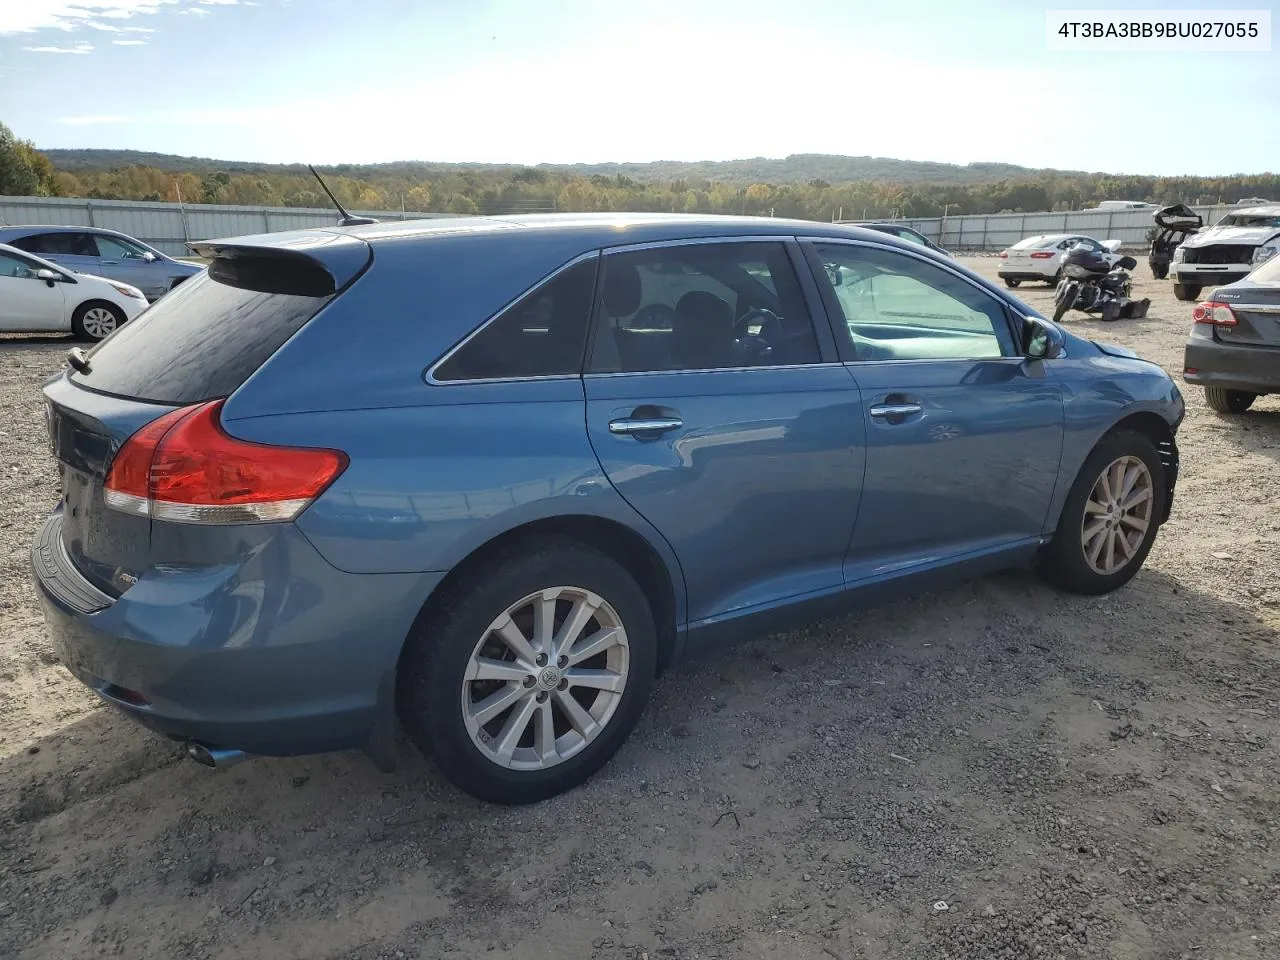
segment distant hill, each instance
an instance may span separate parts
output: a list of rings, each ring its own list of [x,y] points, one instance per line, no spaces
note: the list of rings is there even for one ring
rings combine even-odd
[[[534,169],[584,176],[624,176],[640,182],[699,180],[732,184],[872,181],[903,184],[924,183],[967,185],[1054,175],[1081,175],[1078,171],[1035,169],[1010,164],[983,162],[964,165],[873,157],[855,157],[819,154],[797,154],[782,158],[756,158],[726,161],[658,161],[645,163],[539,164]],[[190,173],[200,176],[215,172],[306,175],[303,164],[272,164],[190,157],[131,150],[79,149],[50,149],[42,151],[57,169],[77,174],[100,172],[134,165],[149,167],[172,173]],[[502,172],[529,169],[518,165],[407,161],[376,164],[319,166],[318,169],[357,179],[399,176],[413,178],[456,172]]]

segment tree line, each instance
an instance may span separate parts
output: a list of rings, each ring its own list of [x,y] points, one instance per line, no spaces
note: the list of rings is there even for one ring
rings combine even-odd
[[[620,173],[586,173],[580,168],[401,164],[321,168],[328,184],[347,209],[475,214],[545,211],[638,211],[761,215],[817,220],[907,217],[1081,209],[1106,199],[1199,203],[1232,202],[1245,197],[1280,198],[1280,174],[1215,177],[1161,177],[1036,171],[1012,175],[1002,165],[971,165],[964,176],[973,177],[975,168],[986,167],[991,179],[980,182],[899,182],[888,178],[832,182],[818,177],[780,182],[746,182],[705,177],[640,178]],[[182,170],[144,164],[98,167],[82,162],[63,170],[0,124],[0,194],[54,196],[262,206],[325,207],[329,202],[304,167],[237,164],[219,170],[217,162],[175,158]],[[77,152],[54,151],[55,158]],[[882,166],[902,161],[877,161]]]

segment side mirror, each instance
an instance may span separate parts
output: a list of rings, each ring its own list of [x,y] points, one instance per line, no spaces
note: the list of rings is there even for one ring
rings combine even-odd
[[[155,254],[149,251],[144,251],[142,255],[143,260],[148,263],[155,262],[158,258]]]
[[[1055,325],[1038,317],[1025,317],[1023,329],[1023,352],[1027,358],[1035,360],[1054,359],[1063,355],[1065,345],[1065,339],[1061,330]]]
[[[35,275],[36,279],[44,280],[49,287],[53,287],[60,279],[59,275],[55,271],[45,268],[36,271]]]

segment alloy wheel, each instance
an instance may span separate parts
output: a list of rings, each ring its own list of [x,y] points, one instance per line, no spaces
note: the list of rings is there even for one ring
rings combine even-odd
[[[499,766],[515,770],[541,770],[560,764],[582,751],[606,729],[623,697],[630,663],[627,633],[615,609],[601,597],[580,587],[562,586],[545,589],[520,599],[495,618],[473,649],[461,687],[461,708],[466,729],[482,755]]]
[[[1085,504],[1081,533],[1081,543],[1087,565],[1096,573],[1107,576],[1117,573],[1130,563],[1139,551],[1151,523],[1154,504],[1154,485],[1150,469],[1143,460],[1134,456],[1123,456],[1112,461],[1103,471],[1095,483]]]

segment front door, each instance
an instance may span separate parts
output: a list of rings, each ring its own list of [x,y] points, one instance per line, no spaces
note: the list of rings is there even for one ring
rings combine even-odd
[[[56,281],[52,284],[36,276],[39,264],[0,250],[0,330],[27,331],[66,329],[64,298],[65,284]]]
[[[156,300],[166,292],[168,280],[167,266],[162,260],[148,258],[150,254],[141,247],[126,240],[98,233],[95,238],[99,259],[100,275],[137,287],[151,301]]]
[[[1042,534],[1058,474],[1063,440],[1063,403],[1059,384],[1046,374],[1046,362],[1024,359],[1006,306],[978,284],[922,256],[856,243],[822,242],[812,245],[813,262],[852,373],[862,392],[867,428],[867,465],[861,512],[848,551],[844,573],[850,583],[944,563],[1032,542]]]
[[[784,600],[841,589],[843,557],[857,512],[864,465],[864,424],[853,379],[836,358],[829,331],[814,327],[813,300],[801,294],[797,246],[777,240],[679,243],[609,253],[604,259],[603,290],[585,382],[588,434],[604,470],[619,493],[669,541],[684,570],[690,624],[766,608]]]

